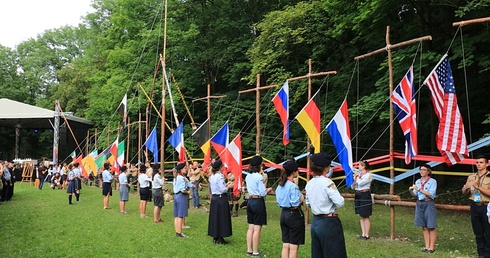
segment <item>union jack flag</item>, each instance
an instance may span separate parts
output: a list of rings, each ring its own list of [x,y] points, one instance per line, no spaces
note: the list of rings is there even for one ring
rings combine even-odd
[[[413,67],[412,65],[406,74],[393,92],[391,97],[396,117],[399,122],[405,138],[405,163],[409,164],[413,157],[417,155],[418,148],[417,137],[416,114],[416,105],[414,97],[415,93],[413,85]]]
[[[449,61],[446,53],[442,58],[434,69],[429,75],[424,82],[431,92],[431,96],[435,112],[439,119],[439,126],[437,136],[437,146],[443,157],[448,165],[455,164],[467,157],[468,157],[468,151],[466,137],[464,131],[464,126],[460,111],[458,106],[453,77]]]

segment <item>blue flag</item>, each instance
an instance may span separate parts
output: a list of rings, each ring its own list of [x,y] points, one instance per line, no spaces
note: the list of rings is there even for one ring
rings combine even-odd
[[[154,163],[158,163],[158,145],[157,138],[156,127],[154,127],[154,128],[151,132],[146,141],[144,144],[149,150],[153,153]]]

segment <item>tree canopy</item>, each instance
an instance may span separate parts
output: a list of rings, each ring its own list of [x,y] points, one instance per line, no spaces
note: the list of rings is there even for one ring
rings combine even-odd
[[[337,75],[312,79],[312,90],[321,94],[322,128],[328,123],[346,97],[350,108],[351,130],[357,157],[373,157],[387,152],[389,138],[385,129],[390,123],[388,113],[388,66],[386,53],[355,61],[355,57],[386,46],[386,30],[389,25],[391,44],[431,34],[433,40],[393,50],[394,86],[413,63],[417,88],[420,153],[436,155],[434,140],[437,126],[428,90],[420,85],[444,53],[449,52],[460,106],[469,143],[489,132],[490,112],[486,105],[486,86],[490,79],[489,23],[474,24],[459,28],[453,27],[452,22],[484,17],[490,11],[490,0],[454,1],[421,1],[371,0],[346,2],[339,0],[168,0],[168,16],[165,24],[165,3],[161,0],[92,0],[94,12],[87,15],[77,27],[63,27],[49,30],[20,44],[14,50],[0,45],[0,96],[51,109],[55,100],[59,100],[64,109],[94,122],[99,133],[99,146],[107,145],[116,137],[121,118],[116,110],[124,95],[128,95],[129,121],[137,121],[140,115],[149,122],[143,130],[143,139],[153,126],[161,126],[157,109],[161,112],[162,94],[166,93],[165,109],[170,110],[169,92],[162,92],[163,78],[161,56],[165,50],[165,66],[179,120],[184,121],[186,145],[190,152],[200,157],[199,148],[192,139],[191,116],[198,125],[207,118],[206,101],[192,101],[206,96],[209,83],[212,95],[227,95],[221,99],[212,99],[211,132],[216,132],[225,121],[230,121],[231,138],[239,132],[243,134],[244,156],[255,154],[255,99],[253,93],[239,94],[238,91],[255,87],[257,74],[261,74],[260,85],[283,84],[286,79],[308,74],[308,59],[312,59],[312,72],[337,71]],[[270,101],[277,88],[261,92],[261,153],[277,161],[305,151],[306,134],[296,121],[291,124],[291,145],[282,147],[280,121]],[[307,102],[307,80],[290,83],[291,120]],[[49,156],[50,137],[44,137],[39,144],[47,147],[36,150],[27,147],[24,155]],[[403,152],[404,142],[401,130],[396,124],[396,151]],[[0,132],[0,142],[11,147],[10,132],[3,128]],[[322,135],[322,149],[335,154],[325,131]],[[132,126],[129,135],[135,147],[137,138],[137,127]],[[168,111],[166,119],[171,129],[176,127],[173,117]],[[168,155],[174,151],[167,147]],[[132,155],[131,162],[137,162]]]

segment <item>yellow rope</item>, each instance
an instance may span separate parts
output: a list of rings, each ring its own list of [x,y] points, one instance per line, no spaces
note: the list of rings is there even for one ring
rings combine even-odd
[[[193,129],[193,130],[197,129],[195,125],[195,123],[190,111],[182,93],[179,87],[177,82],[176,81],[174,76],[173,73],[171,73],[172,79],[175,85],[180,97],[191,120],[191,126]]]

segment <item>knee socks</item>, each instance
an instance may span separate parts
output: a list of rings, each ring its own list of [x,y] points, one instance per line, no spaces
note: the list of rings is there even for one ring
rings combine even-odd
[[[235,211],[237,212],[238,211],[238,207],[239,207],[238,203],[235,203]]]
[[[72,204],[72,195],[68,195],[69,204]]]
[[[79,193],[75,193],[77,203],[79,200],[80,194]]]

